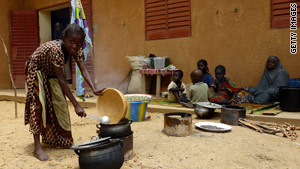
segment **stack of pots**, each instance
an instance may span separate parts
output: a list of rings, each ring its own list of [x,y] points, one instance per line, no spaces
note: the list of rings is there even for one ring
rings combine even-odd
[[[99,136],[100,137],[98,138],[109,137],[112,139],[116,139],[121,140],[123,146],[122,147],[122,148],[124,152],[124,160],[129,160],[133,155],[133,132],[130,125],[132,122],[132,120],[128,120],[127,118],[122,119],[119,123],[113,124],[105,124],[101,123],[96,125],[97,128],[100,129]]]

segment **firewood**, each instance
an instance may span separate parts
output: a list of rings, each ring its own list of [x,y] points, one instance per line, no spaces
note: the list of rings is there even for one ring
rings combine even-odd
[[[244,119],[240,119],[239,121],[241,125],[246,126],[262,133],[273,134],[279,136],[288,138],[293,141],[297,139],[298,135],[295,131],[295,130],[300,129],[300,127],[297,127],[288,123],[283,124],[279,124],[272,122],[260,122],[252,121]]]
[[[250,128],[254,129],[259,132],[262,133],[263,133],[263,130],[254,124],[252,124],[249,122],[245,121],[245,119],[239,119],[239,122],[244,125]]]

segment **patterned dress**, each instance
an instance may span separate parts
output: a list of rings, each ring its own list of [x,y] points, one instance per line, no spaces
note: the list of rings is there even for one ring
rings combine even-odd
[[[43,143],[51,144],[56,146],[65,147],[69,147],[73,144],[73,140],[71,132],[71,126],[67,103],[64,95],[58,83],[58,81],[54,71],[54,66],[61,67],[67,62],[68,58],[64,55],[59,41],[50,41],[43,44],[31,55],[26,63],[25,78],[27,92],[24,118],[25,122],[25,125],[29,124],[29,128],[31,133],[42,136]],[[82,50],[81,50],[72,57],[77,61],[82,61]]]
[[[212,86],[215,92],[215,94],[208,100],[211,102],[221,102],[225,100],[231,100],[235,92],[238,92],[239,88],[237,88],[235,84],[230,80],[226,78],[226,80],[225,81],[221,83],[217,80],[215,80]]]

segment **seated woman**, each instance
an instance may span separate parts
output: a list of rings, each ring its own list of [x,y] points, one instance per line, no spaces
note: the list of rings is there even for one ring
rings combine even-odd
[[[215,93],[214,94],[209,100],[211,102],[217,103],[220,104],[228,104],[232,103],[232,100],[240,90],[240,89],[236,87],[236,86],[232,81],[225,77],[224,77],[226,73],[225,67],[222,65],[218,65],[215,69],[215,75],[216,79],[211,87],[212,87]]]
[[[245,87],[246,91],[248,90],[250,94],[246,95],[246,99],[250,102],[252,103],[263,104],[267,104],[272,103],[279,100],[279,87],[282,86],[287,86],[288,84],[289,79],[289,75],[285,69],[283,67],[278,57],[276,56],[270,56],[267,61],[265,69],[260,81],[256,87]]]
[[[209,87],[213,84],[214,80],[214,79],[210,73],[209,72],[208,65],[206,60],[201,59],[201,60],[198,61],[197,64],[198,69],[202,71],[203,73],[202,82],[206,83],[208,86]]]

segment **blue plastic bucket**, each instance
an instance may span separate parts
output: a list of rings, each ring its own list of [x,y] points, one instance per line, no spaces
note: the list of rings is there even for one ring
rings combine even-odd
[[[292,79],[289,79],[288,87],[300,87],[300,78],[296,79],[296,78]]]
[[[130,119],[135,122],[144,121],[147,110],[148,103],[151,101],[147,100],[145,101],[127,101],[128,107],[127,105],[127,109],[126,118]]]

